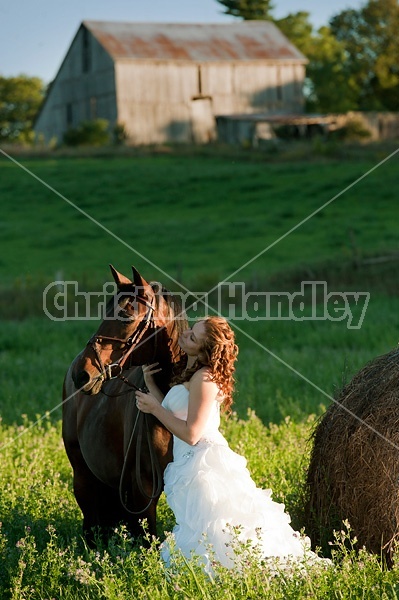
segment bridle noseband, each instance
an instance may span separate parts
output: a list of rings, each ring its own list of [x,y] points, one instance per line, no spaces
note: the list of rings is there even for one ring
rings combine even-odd
[[[145,305],[147,310],[145,315],[132,335],[125,339],[114,337],[95,334],[91,337],[87,343],[93,350],[96,356],[100,369],[100,373],[99,378],[103,379],[104,382],[116,378],[120,378],[126,382],[127,380],[122,375],[123,369],[128,359],[142,339],[145,333],[150,326],[154,325],[153,312],[154,314],[154,307],[153,302],[149,303],[143,298],[136,296],[135,300]],[[117,342],[125,345],[126,348],[119,359],[113,363],[105,365],[100,355],[99,347],[104,341]],[[140,390],[136,385],[128,383],[137,390]]]

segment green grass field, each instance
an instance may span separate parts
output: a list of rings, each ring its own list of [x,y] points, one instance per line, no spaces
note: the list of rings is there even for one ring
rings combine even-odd
[[[393,149],[373,147],[351,153],[315,156],[308,162],[293,149],[283,158],[240,152],[145,153],[114,157],[72,157],[18,158],[23,166],[66,198],[61,198],[22,168],[7,159],[0,159],[1,234],[0,335],[2,492],[0,496],[0,555],[4,567],[0,571],[0,598],[13,599],[236,598],[397,598],[399,570],[383,571],[376,557],[352,552],[337,541],[334,570],[271,578],[250,562],[244,574],[221,571],[215,585],[189,563],[171,578],[165,578],[155,550],[141,551],[120,530],[110,545],[95,552],[87,550],[80,539],[81,516],[73,496],[71,472],[62,444],[60,430],[62,380],[67,367],[97,326],[95,321],[52,321],[43,315],[42,292],[53,279],[76,280],[81,290],[101,290],[104,282],[110,281],[109,262],[128,276],[131,263],[148,279],[155,279],[177,292],[179,281],[192,290],[205,292],[221,280],[242,281],[253,291],[300,291],[301,280],[326,280],[329,291],[360,290],[371,294],[360,329],[349,329],[346,321],[235,321],[240,352],[237,371],[236,414],[222,426],[233,448],[245,455],[258,486],[272,487],[275,499],[284,502],[296,528],[303,522],[302,488],[310,447],[309,437],[316,419],[339,387],[372,357],[387,352],[398,343],[398,265],[394,260],[372,265],[362,263],[363,259],[398,252],[397,209],[398,168],[396,156],[379,167],[289,235],[285,235],[301,221],[370,170]],[[162,499],[159,512],[159,535],[171,525],[171,515]],[[280,238],[284,238],[230,279],[231,274]]]
[[[62,195],[63,199],[7,159],[0,160],[3,219],[1,224],[3,249],[0,270],[2,285],[35,280],[51,281],[61,273],[65,279],[78,279],[97,286],[108,277],[106,266],[110,261],[125,270],[133,263],[152,278],[171,286],[165,272],[188,286],[212,284],[226,278],[371,169],[376,164],[375,157],[349,161],[332,160],[286,162],[282,163],[214,156],[173,156],[160,154],[155,156],[32,160],[22,160],[23,166]],[[286,238],[240,271],[240,278],[246,281],[257,280],[263,282],[271,275],[296,266],[310,267],[330,261],[338,263],[358,255],[367,255],[391,249],[397,243],[395,189],[398,180],[397,158],[393,158],[349,190]],[[77,210],[82,210],[108,230],[104,229]]]

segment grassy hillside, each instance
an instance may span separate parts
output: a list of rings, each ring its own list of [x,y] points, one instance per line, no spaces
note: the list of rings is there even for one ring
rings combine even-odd
[[[92,220],[19,167],[6,159],[0,160],[0,190],[2,201],[1,236],[3,249],[0,265],[1,287],[34,281],[47,282],[57,277],[79,280],[91,285],[97,285],[108,277],[107,264],[111,262],[124,271],[134,262],[149,278],[162,279],[164,284],[176,288],[156,266],[188,286],[207,286],[227,277],[368,171],[375,163],[375,159],[302,161],[281,163],[268,162],[266,158],[251,161],[243,157],[224,158],[217,155],[205,156],[176,156],[162,155],[114,158],[21,159],[24,166],[92,218]],[[395,188],[398,180],[397,159],[391,159],[241,271],[239,277],[246,281],[263,281],[271,275],[299,265],[309,267],[328,260],[338,264],[344,260],[387,250],[397,245]]]

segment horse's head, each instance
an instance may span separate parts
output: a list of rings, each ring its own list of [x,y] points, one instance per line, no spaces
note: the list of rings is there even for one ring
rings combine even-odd
[[[117,287],[117,292],[107,305],[105,318],[96,332],[90,339],[85,348],[75,361],[72,372],[72,377],[76,388],[89,395],[94,395],[100,392],[103,382],[116,377],[125,369],[157,361],[170,365],[178,359],[177,337],[178,331],[185,327],[185,321],[179,314],[178,319],[180,324],[177,329],[174,317],[174,313],[165,297],[165,290],[158,284],[149,284],[133,266],[133,281],[127,278],[114,269],[111,264],[111,271]]]

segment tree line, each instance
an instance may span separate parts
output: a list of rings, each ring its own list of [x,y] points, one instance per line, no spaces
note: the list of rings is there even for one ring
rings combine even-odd
[[[398,111],[399,105],[399,0],[369,0],[358,9],[346,9],[333,16],[327,25],[315,30],[311,22],[309,13],[305,11],[289,14],[280,20],[273,17],[274,6],[271,0],[215,0],[224,7],[224,13],[245,20],[271,20],[308,59],[304,92],[307,112],[346,112],[350,110],[369,111]],[[21,75],[17,77],[0,77],[0,141],[30,142],[33,138],[32,129],[35,117],[45,96],[46,87],[40,78]]]
[[[346,9],[333,16],[327,25],[315,30],[310,20],[310,14],[305,11],[288,14],[285,18],[277,19],[273,17],[274,4],[271,0],[215,0],[223,6],[225,14],[246,20],[271,20],[308,59],[305,87],[306,108],[308,112],[345,112],[350,110],[369,111],[398,111],[399,105],[399,6],[398,0],[370,0],[357,9]]]

